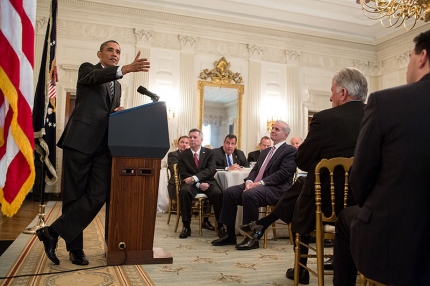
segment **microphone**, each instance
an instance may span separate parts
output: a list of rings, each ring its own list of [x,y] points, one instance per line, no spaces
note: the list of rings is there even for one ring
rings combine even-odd
[[[159,98],[159,96],[154,93],[151,92],[144,87],[143,86],[139,86],[137,90],[140,94],[146,95],[151,98],[153,102],[158,102]]]

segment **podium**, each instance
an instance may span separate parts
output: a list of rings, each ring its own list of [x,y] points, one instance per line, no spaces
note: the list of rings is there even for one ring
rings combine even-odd
[[[111,114],[109,120],[109,133],[108,144],[113,157],[112,164],[110,202],[108,210],[107,235],[107,265],[117,265],[123,263],[127,265],[133,264],[173,264],[173,257],[163,249],[153,247],[158,191],[159,178],[161,166],[161,160],[169,149],[169,142],[166,107],[164,102],[155,102]]]

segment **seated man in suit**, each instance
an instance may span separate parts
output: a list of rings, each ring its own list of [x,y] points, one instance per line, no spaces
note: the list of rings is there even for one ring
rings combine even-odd
[[[182,220],[184,226],[179,236],[181,238],[186,238],[191,235],[190,222],[191,224],[191,217],[192,201],[198,193],[203,193],[207,195],[211,204],[213,205],[216,219],[219,220],[222,204],[222,193],[214,177],[216,172],[214,155],[212,150],[202,147],[203,133],[198,129],[191,129],[189,133],[190,144],[190,148],[185,150],[179,154],[178,166],[182,182],[179,194]],[[223,224],[217,224],[222,228]]]
[[[430,103],[430,29],[414,38],[415,45],[411,50],[406,75],[406,85],[375,92],[369,96],[355,151],[353,166],[350,179],[350,185],[358,206],[348,207],[341,212],[336,227],[336,233],[334,245],[334,274],[333,285],[338,286],[356,285],[357,270],[368,278],[384,284],[401,286],[412,285],[422,286],[430,284],[430,207],[430,194],[428,184],[430,165],[430,154],[427,145],[430,140],[430,132],[425,126],[430,125],[428,110]]]
[[[364,102],[367,96],[367,82],[365,76],[358,70],[354,68],[344,68],[335,74],[332,80],[332,95],[330,99],[333,108],[325,110],[315,114],[310,124],[308,135],[298,149],[295,161],[299,168],[308,172],[307,177],[299,177],[290,189],[286,191],[272,212],[267,216],[255,222],[240,226],[241,231],[249,237],[257,240],[261,238],[268,226],[279,219],[292,224],[292,232],[301,234],[301,240],[305,243],[309,243],[310,236],[308,234],[315,229],[315,191],[314,187],[315,177],[315,167],[323,158],[328,159],[336,157],[353,157],[360,126],[364,113]],[[322,196],[322,211],[327,214],[331,212],[331,208],[328,176],[321,172]],[[300,268],[299,284],[309,284],[309,271]],[[294,280],[294,268],[289,268],[286,273],[287,278]],[[339,180],[335,179],[336,190],[343,181],[343,172]],[[347,205],[354,205],[355,201],[350,197]],[[308,250],[306,247],[301,247],[301,253],[306,254]],[[343,204],[336,208],[339,213],[343,208]],[[307,263],[307,258],[300,258],[303,264]],[[339,192],[342,203],[343,193]]]
[[[216,169],[233,170],[239,170],[243,167],[247,165],[246,158],[243,151],[236,149],[237,143],[237,139],[236,135],[232,134],[228,134],[225,138],[223,145],[221,147],[214,149],[214,153],[216,164]]]
[[[223,204],[220,221],[227,226],[227,234],[219,239],[212,241],[212,245],[219,246],[236,244],[235,224],[237,209],[237,205],[243,205],[243,222],[246,224],[258,219],[259,213],[258,208],[270,205],[276,205],[284,192],[291,186],[296,167],[294,160],[297,150],[293,147],[284,143],[290,132],[289,124],[279,120],[273,126],[270,136],[273,141],[273,147],[263,150],[257,162],[243,184],[230,187],[224,190],[223,199]],[[236,245],[236,249],[254,249],[259,247],[258,240],[247,238],[241,243]]]
[[[296,148],[297,150],[301,144],[302,144],[303,140],[302,138],[298,136],[295,136],[290,139],[290,144]]]
[[[170,199],[175,200],[176,200],[175,181],[174,174],[173,165],[178,163],[178,157],[180,153],[181,152],[189,148],[189,140],[188,136],[184,135],[184,136],[179,137],[177,145],[178,149],[174,151],[168,153],[167,165],[170,172],[170,178],[168,182],[168,191]]]
[[[270,147],[271,147],[271,141],[269,137],[267,136],[263,136],[260,141],[259,146],[259,150],[249,152],[247,161],[249,162],[247,163],[253,162],[257,162],[261,152],[262,151],[267,148]]]

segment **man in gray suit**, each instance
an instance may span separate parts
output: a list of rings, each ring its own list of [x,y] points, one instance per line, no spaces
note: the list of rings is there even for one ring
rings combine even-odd
[[[387,285],[430,285],[430,199],[429,184],[430,154],[428,147],[430,140],[430,117],[429,113],[430,101],[430,30],[417,36],[414,40],[415,46],[410,53],[410,59],[406,75],[407,85],[375,92],[369,96],[355,151],[350,185],[358,206],[347,208],[341,212],[336,228],[336,238],[334,244],[334,286],[356,285],[357,270],[367,277]]]
[[[48,227],[40,228],[36,233],[45,246],[45,252],[50,260],[56,264],[60,264],[55,252],[59,235],[65,240],[71,263],[79,265],[85,265],[89,263],[83,251],[83,231],[90,223],[108,199],[110,190],[111,156],[107,143],[109,114],[125,109],[120,107],[121,91],[121,85],[116,81],[128,73],[135,72],[147,72],[151,66],[146,58],[140,58],[140,51],[129,65],[118,66],[121,50],[119,44],[112,40],[102,43],[100,49],[97,54],[100,61],[96,65],[86,62],[80,66],[78,73],[76,105],[57,145],[63,150],[64,167],[63,171],[64,177],[63,202],[62,215]]]
[[[243,184],[230,187],[224,190],[222,208],[220,222],[227,226],[227,234],[219,239],[212,241],[212,245],[219,246],[236,244],[235,224],[237,209],[237,205],[243,205],[243,222],[246,224],[258,219],[259,212],[257,208],[269,205],[276,205],[283,194],[291,186],[296,166],[294,162],[294,157],[297,151],[293,146],[286,144],[285,140],[290,133],[290,129],[287,123],[279,120],[273,126],[270,135],[274,146],[263,150],[257,162]],[[247,249],[255,249],[259,247],[259,241],[247,238],[241,243],[236,245],[236,249],[242,250]]]
[[[167,165],[170,172],[170,178],[168,184],[168,191],[170,198],[171,199],[176,200],[175,182],[173,166],[178,163],[178,159],[180,152],[181,152],[189,148],[189,140],[188,136],[184,135],[184,136],[179,137],[177,145],[178,149],[174,151],[168,153]]]

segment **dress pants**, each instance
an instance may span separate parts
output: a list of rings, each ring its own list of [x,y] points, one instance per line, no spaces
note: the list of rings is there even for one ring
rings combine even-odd
[[[205,191],[202,191],[193,185],[188,185],[183,183],[180,190],[179,195],[181,211],[182,221],[189,223],[191,220],[191,216],[192,202],[195,197],[198,193],[202,193],[207,195],[209,200],[210,204],[213,205],[214,210],[217,221],[219,222],[222,205],[222,199],[223,195],[220,189],[217,184],[210,184],[209,188]]]
[[[268,205],[276,205],[278,201],[274,199],[269,202],[266,197],[266,192],[270,192],[270,187],[266,186],[261,186],[244,191],[245,187],[245,183],[227,188],[223,194],[223,205],[220,220],[220,222],[230,227],[235,225],[238,204],[243,206],[243,224],[247,224],[253,221],[257,221],[259,216],[259,207],[264,207]]]
[[[303,187],[305,181],[305,177],[298,177],[292,186],[286,191],[285,191],[283,195],[272,211],[278,218],[282,220],[286,223],[291,223],[294,210],[294,206],[296,201],[300,194]]]
[[[336,223],[336,233],[334,243],[334,253],[333,266],[334,270],[333,285],[336,286],[352,286],[356,285],[357,274],[357,270],[351,254],[350,247],[350,227],[353,220],[361,210],[358,206],[351,206],[353,207],[348,207],[341,211],[338,217],[338,221]]]
[[[110,152],[106,144],[101,144],[93,154],[85,154],[70,148],[63,148],[64,164],[64,194],[62,210],[62,214],[55,222],[51,224],[51,228],[61,236],[66,242],[66,247],[68,251],[83,249],[83,231],[93,220],[109,197],[110,189],[111,165],[111,157]]]

